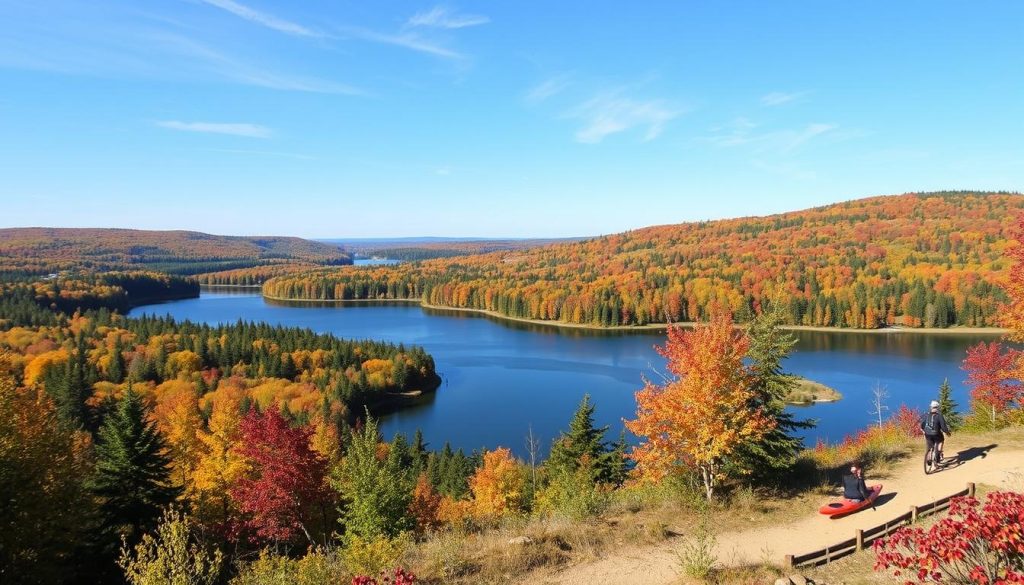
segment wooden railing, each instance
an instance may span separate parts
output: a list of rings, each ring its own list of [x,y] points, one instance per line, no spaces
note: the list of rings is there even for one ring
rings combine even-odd
[[[951,499],[962,496],[975,496],[975,483],[968,483],[966,489],[960,491],[922,506],[912,506],[908,512],[889,520],[882,524],[866,530],[856,529],[853,538],[823,548],[815,551],[799,555],[786,555],[784,559],[784,567],[789,568],[796,568],[823,565],[861,550],[873,541],[886,536],[903,526],[915,523],[921,518],[944,510],[949,507]]]

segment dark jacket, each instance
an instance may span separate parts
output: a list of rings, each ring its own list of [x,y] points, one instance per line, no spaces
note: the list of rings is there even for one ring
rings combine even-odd
[[[926,436],[940,437],[945,433],[946,435],[951,434],[948,425],[941,412],[928,412],[921,419],[920,427]]]
[[[843,476],[844,498],[854,500],[864,500],[868,499],[870,493],[862,477],[858,477],[852,474],[847,474]]]

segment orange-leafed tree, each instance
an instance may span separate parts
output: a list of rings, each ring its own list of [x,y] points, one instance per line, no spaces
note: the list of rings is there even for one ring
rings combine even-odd
[[[202,429],[203,423],[198,404],[198,397],[192,382],[177,379],[164,382],[155,389],[156,403],[152,415],[165,439],[170,452],[173,471],[172,480],[187,491],[191,491],[190,486],[199,453],[199,441],[196,434]]]
[[[416,522],[416,529],[420,534],[437,528],[443,523],[439,519],[439,510],[441,503],[441,497],[432,486],[426,473],[420,474],[412,494],[412,498],[409,505],[409,512]]]
[[[647,381],[644,388],[636,393],[637,418],[625,423],[628,429],[642,439],[642,443],[633,449],[630,456],[636,463],[635,473],[641,481],[657,481],[669,475],[692,469],[699,475],[709,501],[724,475],[725,463],[743,444],[757,440],[774,425],[773,420],[755,406],[751,372],[743,362],[749,347],[749,340],[744,333],[733,328],[731,318],[720,311],[707,323],[690,330],[673,327],[669,329],[666,345],[657,349],[668,361],[667,367],[672,376],[663,386]]]
[[[492,520],[521,511],[523,507],[523,499],[525,494],[526,476],[508,448],[499,448],[484,454],[482,464],[469,479],[469,486],[472,493],[472,513],[474,517],[484,520]]]

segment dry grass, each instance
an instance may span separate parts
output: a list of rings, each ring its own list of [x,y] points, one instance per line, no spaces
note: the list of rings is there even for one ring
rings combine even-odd
[[[595,561],[612,553],[667,542],[680,542],[700,520],[699,507],[691,494],[665,488],[632,488],[621,490],[608,510],[598,517],[582,521],[573,521],[554,518],[509,519],[498,528],[478,533],[460,534],[446,532],[433,535],[413,549],[406,565],[425,583],[452,584],[498,584],[522,582],[536,575],[550,574],[563,567]],[[727,494],[712,507],[715,532],[726,532],[791,521],[811,513],[819,503],[821,493],[809,491],[784,499],[770,496],[768,492],[742,488]],[[766,566],[743,569],[715,570],[709,578],[715,582],[764,582],[760,578],[776,572],[766,561]],[[509,544],[511,538],[527,536],[532,543],[523,545]]]
[[[497,528],[476,533],[460,534],[448,532],[431,536],[412,550],[407,565],[425,583],[448,584],[497,584],[541,581],[564,567],[590,562],[631,549],[639,549],[666,542],[679,543],[699,521],[699,495],[682,485],[618,489],[607,509],[599,516],[582,521],[553,518],[511,518]],[[801,476],[787,492],[739,487],[723,494],[712,510],[715,532],[724,533],[790,523],[814,513],[823,496],[833,495],[839,477],[834,475],[845,466],[846,458],[853,457],[870,460],[872,478],[886,479],[905,458],[922,454],[920,441],[883,432],[859,444],[860,449],[829,453],[822,462],[809,454],[796,473]],[[828,566],[800,571],[820,582],[853,584],[891,582],[891,578],[873,573],[874,556],[870,551],[853,555]],[[764,562],[754,566],[715,569],[705,582],[720,583],[771,583],[783,573],[776,565],[778,551],[765,551]],[[972,443],[997,444],[1001,447],[1024,448],[1024,427],[969,435]],[[527,536],[531,544],[511,545],[509,539]],[[721,551],[719,561],[726,566],[730,564],[729,551]],[[698,583],[685,577],[679,577],[681,583]],[[836,467],[826,466],[835,457]]]

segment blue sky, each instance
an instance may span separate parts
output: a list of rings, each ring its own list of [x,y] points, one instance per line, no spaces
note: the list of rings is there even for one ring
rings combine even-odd
[[[1024,190],[1024,2],[536,2],[375,2],[236,0],[0,1],[0,224],[190,229],[223,234],[275,234],[311,237],[442,236],[548,237],[602,234],[655,224],[779,212],[878,194],[945,189]]]

